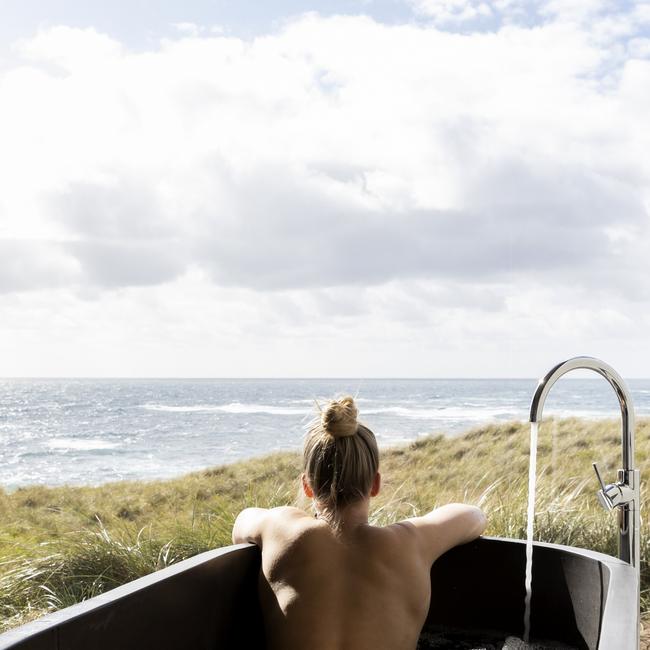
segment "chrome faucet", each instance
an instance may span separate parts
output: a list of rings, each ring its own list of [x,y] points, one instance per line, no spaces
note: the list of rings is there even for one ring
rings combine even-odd
[[[558,379],[571,370],[580,369],[592,370],[603,376],[615,390],[620,405],[622,418],[622,469],[618,470],[616,483],[606,485],[601,477],[595,462],[593,466],[601,488],[598,492],[598,500],[609,511],[616,509],[619,515],[619,559],[629,563],[636,571],[637,591],[637,604],[640,590],[640,475],[639,470],[634,468],[634,412],[630,393],[621,377],[612,367],[596,358],[588,357],[575,357],[559,364],[553,368],[540,380],[531,404],[530,415],[530,423],[541,422],[544,403],[551,388]],[[637,636],[639,618],[637,612]]]

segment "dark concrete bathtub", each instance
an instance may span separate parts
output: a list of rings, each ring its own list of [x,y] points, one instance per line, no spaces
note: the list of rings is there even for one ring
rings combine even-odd
[[[256,596],[256,577],[259,570],[259,553],[255,547],[239,545],[208,552],[1,635],[0,650],[139,650],[151,648],[158,650],[247,650],[264,647],[261,614]],[[532,618],[532,637],[551,639],[589,650],[636,650],[637,594],[634,569],[620,560],[593,552],[561,546],[536,543],[534,552]],[[431,606],[425,629],[447,628],[490,631],[522,636],[525,550],[524,542],[484,537],[447,553],[433,565]]]

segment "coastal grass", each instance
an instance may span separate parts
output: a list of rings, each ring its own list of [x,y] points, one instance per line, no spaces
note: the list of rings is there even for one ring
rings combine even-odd
[[[300,459],[296,453],[281,453],[194,473],[168,481],[111,483],[96,487],[28,487],[8,493],[0,489],[0,631],[85,599],[200,552],[231,543],[231,529],[238,511],[249,506],[269,507],[292,504],[307,508],[309,504],[298,498]],[[445,503],[459,501],[479,505],[488,515],[487,535],[525,539],[529,444],[529,423],[512,422],[482,426],[452,439],[441,434],[424,437],[406,446],[383,450],[381,464],[383,484],[381,494],[372,501],[371,523],[382,525],[425,512]],[[616,554],[618,536],[615,517],[599,508],[595,495],[597,484],[590,464],[596,460],[606,481],[613,481],[621,462],[619,422],[564,419],[544,421],[539,432],[535,539]],[[643,522],[641,534],[642,610],[650,610],[650,526]],[[636,464],[646,478],[650,469],[650,419],[637,424]],[[646,484],[642,486],[642,506],[647,500]]]

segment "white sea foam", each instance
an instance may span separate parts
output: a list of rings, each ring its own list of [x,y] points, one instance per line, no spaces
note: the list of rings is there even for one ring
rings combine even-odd
[[[369,415],[393,415],[412,419],[433,420],[457,420],[470,421],[499,420],[511,418],[525,418],[528,412],[513,404],[503,404],[498,407],[488,406],[484,404],[467,402],[460,406],[415,407],[401,406],[374,407],[370,405],[360,408],[360,418]],[[305,404],[305,406],[274,405],[261,403],[248,403],[234,402],[223,404],[174,405],[153,403],[141,404],[140,408],[153,411],[185,413],[212,413],[288,415],[308,415],[313,412],[314,400],[293,400],[294,404]],[[573,417],[589,419],[603,419],[616,417],[615,413],[592,410],[566,409],[548,410],[548,416],[560,418]],[[357,403],[376,401],[356,399]]]
[[[451,407],[425,408],[416,407],[412,408],[397,406],[392,407],[366,408],[362,410],[360,414],[361,419],[365,415],[373,415],[390,414],[406,418],[428,420],[455,420],[478,421],[508,417],[515,417],[524,415],[514,407],[506,406],[499,408],[473,408]]]
[[[500,408],[490,408],[473,404],[462,407],[448,407],[444,406],[431,408],[396,406],[382,407],[374,407],[370,406],[360,409],[360,417],[371,415],[392,415],[405,418],[427,420],[453,420],[480,421],[488,419],[498,419],[522,417],[526,414],[512,405],[505,405]],[[211,413],[290,415],[309,415],[314,409],[303,407],[233,402],[228,404],[173,405],[161,404],[142,404],[141,408],[154,411],[185,413]]]
[[[91,451],[117,448],[120,444],[100,439],[86,439],[64,438],[54,438],[46,442],[47,448],[54,450],[64,450],[87,451]]]
[[[145,404],[140,407],[149,410],[168,412],[189,413],[195,412],[200,413],[204,413],[217,412],[235,414],[259,414],[282,415],[309,415],[309,409],[298,407],[268,405],[264,404],[249,404],[233,402],[228,404],[216,405],[205,404],[201,405],[176,406],[172,405],[156,404]]]

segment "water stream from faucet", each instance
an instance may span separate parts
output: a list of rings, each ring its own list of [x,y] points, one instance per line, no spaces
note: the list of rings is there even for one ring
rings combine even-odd
[[[535,504],[536,484],[536,466],[537,454],[538,422],[531,422],[528,492],[527,522],[525,587],[526,591],[524,615],[524,642],[528,644],[530,635],[530,614],[532,591],[532,567],[533,545],[533,535]]]

